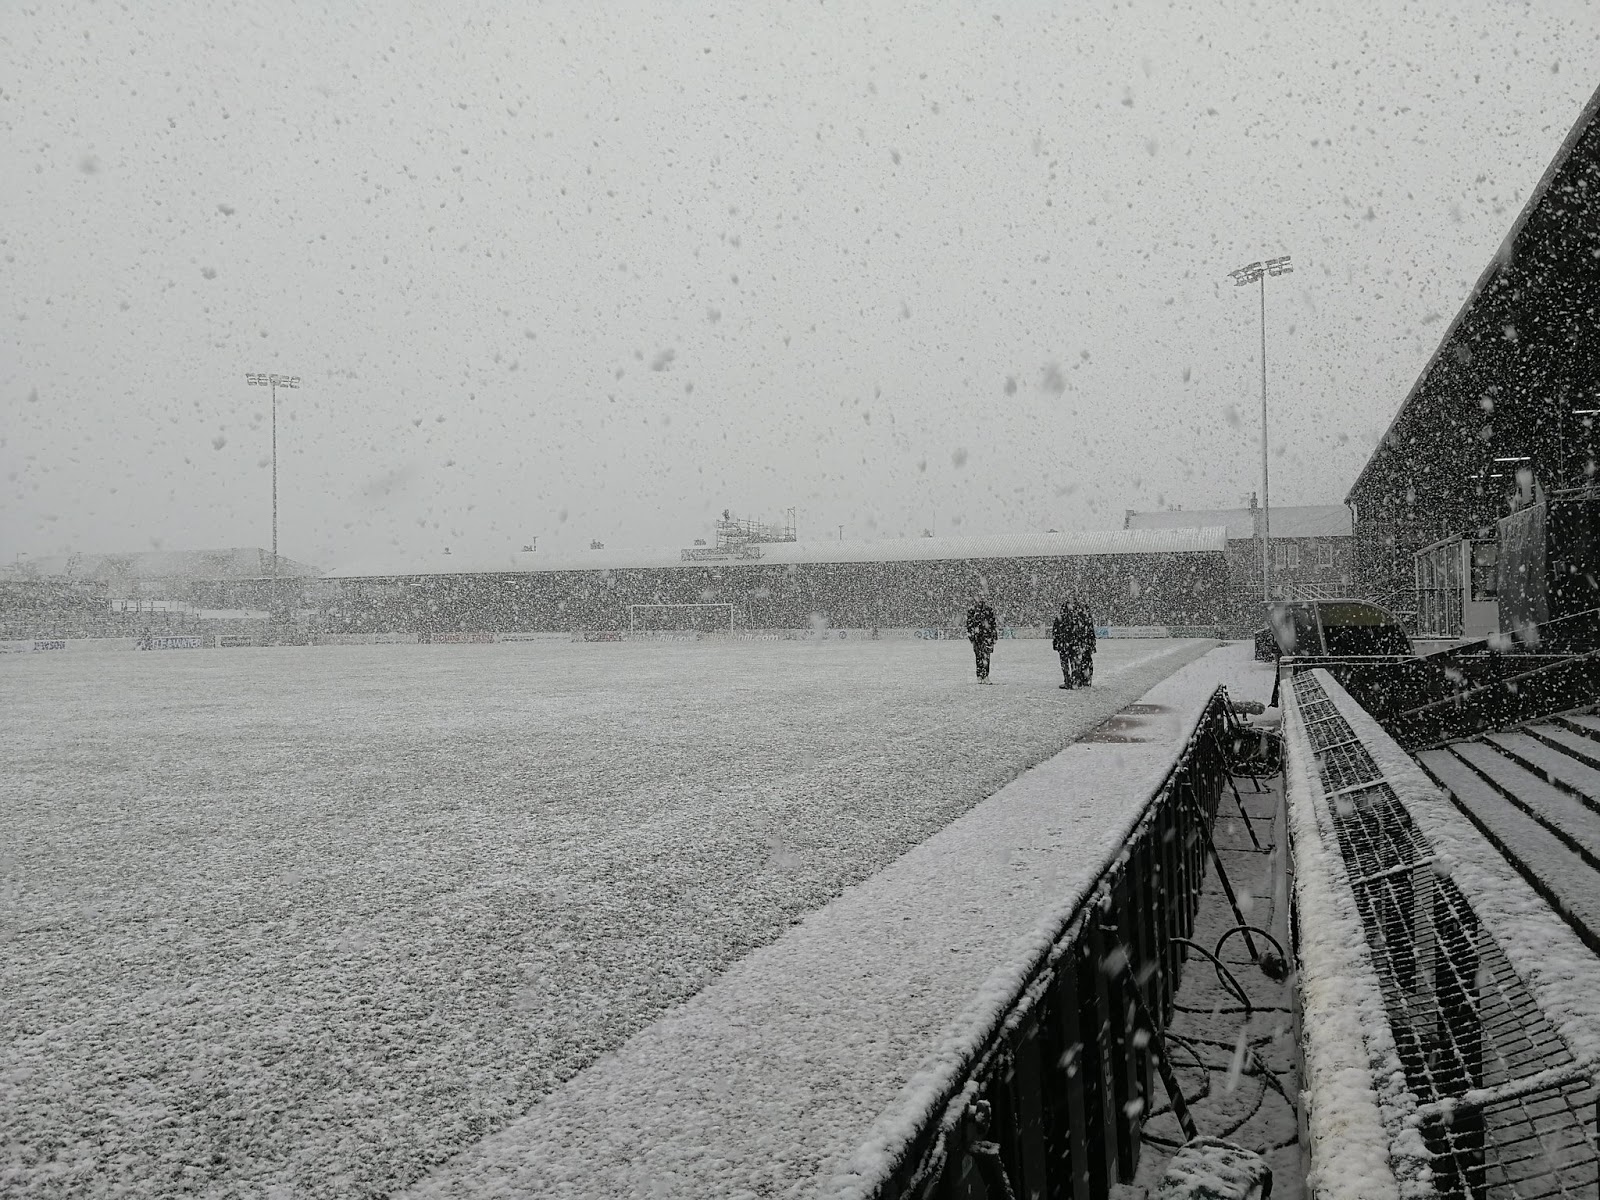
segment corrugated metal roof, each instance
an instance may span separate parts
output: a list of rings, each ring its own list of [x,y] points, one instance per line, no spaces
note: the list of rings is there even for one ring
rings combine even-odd
[[[1417,403],[1442,359],[1466,333],[1478,304],[1501,273],[1524,259],[1524,238],[1535,213],[1545,205],[1552,188],[1585,137],[1600,118],[1600,88],[1595,89],[1539,179],[1499,247],[1470,290],[1460,308],[1427,361],[1345,497],[1349,503],[1362,488],[1376,463],[1393,451],[1393,438],[1412,406]],[[1519,310],[1537,309],[1541,298],[1523,296],[1518,303]],[[1442,438],[1457,437],[1455,429],[1447,426],[1437,434]],[[1558,300],[1543,299],[1545,304],[1564,304],[1557,287]],[[1581,178],[1577,186],[1587,186]],[[1536,271],[1535,280],[1543,277]]]
[[[1344,505],[1312,505],[1308,506],[1273,506],[1270,512],[1270,536],[1278,538],[1353,536],[1351,513]],[[1185,510],[1126,514],[1127,527],[1131,529],[1168,529],[1225,526],[1229,540],[1251,539],[1256,537],[1253,510],[1246,508],[1221,510]]]
[[[609,549],[563,553],[510,553],[495,556],[435,555],[426,558],[376,559],[351,563],[328,573],[326,578],[390,578],[427,575],[672,568],[766,564],[811,564],[1049,557],[1224,552],[1226,532],[1221,526],[1201,529],[1128,530],[1015,534],[980,537],[903,538],[866,541],[824,541],[760,544],[760,559],[732,558],[685,563],[679,548]]]

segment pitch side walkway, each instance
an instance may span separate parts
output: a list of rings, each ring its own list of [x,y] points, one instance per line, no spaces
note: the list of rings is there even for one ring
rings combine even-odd
[[[1249,645],[1233,644],[1215,650],[1178,671],[1101,729],[1021,776],[873,877],[848,891],[545,1098],[523,1118],[442,1166],[407,1193],[416,1197],[814,1195],[848,1183],[840,1174],[852,1155],[918,1112],[921,1078],[969,1041],[992,1007],[1009,994],[1019,970],[1120,844],[1143,802],[1158,785],[1205,699],[1219,682],[1240,699],[1266,699],[1271,669],[1253,662]]]

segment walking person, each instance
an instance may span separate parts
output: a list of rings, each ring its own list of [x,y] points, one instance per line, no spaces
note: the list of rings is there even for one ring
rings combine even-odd
[[[968,638],[972,644],[975,656],[977,680],[981,684],[988,682],[991,655],[998,636],[997,620],[993,608],[981,597],[976,599],[967,612],[965,625]]]
[[[1077,615],[1074,610],[1073,601],[1064,601],[1052,624],[1052,647],[1058,653],[1064,682],[1058,686],[1064,690],[1074,688],[1076,680]]]
[[[1078,611],[1079,643],[1078,661],[1080,685],[1086,687],[1092,684],[1094,665],[1094,657],[1097,647],[1097,640],[1093,614],[1086,605],[1079,603],[1077,607]]]

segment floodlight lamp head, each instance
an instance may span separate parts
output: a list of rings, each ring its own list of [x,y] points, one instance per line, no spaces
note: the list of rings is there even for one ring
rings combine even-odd
[[[1292,273],[1293,269],[1290,263],[1290,256],[1287,255],[1267,260],[1265,265],[1266,273],[1274,277],[1285,274]]]
[[[1263,273],[1263,264],[1258,261],[1229,272],[1230,276],[1234,278],[1236,286],[1244,286],[1258,281]]]

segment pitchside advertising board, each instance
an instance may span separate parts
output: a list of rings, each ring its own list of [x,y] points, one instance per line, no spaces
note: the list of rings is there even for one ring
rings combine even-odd
[[[517,642],[726,641],[785,641],[966,640],[963,630],[927,627],[871,629],[740,629],[728,634],[697,631],[638,631],[608,630],[488,632],[474,631],[427,634],[400,632],[314,635],[309,644],[328,646],[358,646],[427,643],[449,645]],[[258,634],[218,634],[213,637],[202,635],[168,635],[131,638],[47,639],[0,640],[0,654],[96,650],[174,650],[253,647],[260,644]],[[1103,626],[1096,629],[1097,638],[1165,638],[1177,636],[1216,636],[1216,630],[1177,630],[1164,626]],[[1005,627],[1000,632],[1000,638],[1033,639],[1050,636],[1048,627]]]
[[[167,636],[154,636],[144,640],[141,644],[141,649],[152,650],[204,649],[204,637],[197,635],[169,635]]]
[[[1169,626],[1097,626],[1095,631],[1097,639],[1136,638],[1166,638],[1174,636]],[[1050,626],[1024,626],[1020,627],[1003,627],[998,632],[999,639],[1037,639],[1050,637]],[[914,637],[925,640],[967,640],[965,630],[925,627],[914,631]]]

